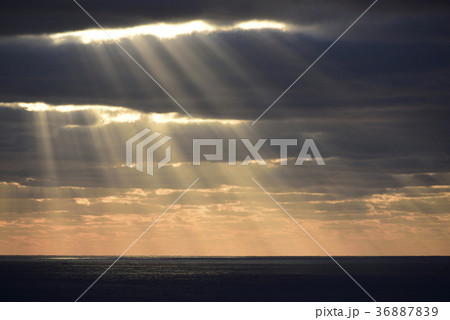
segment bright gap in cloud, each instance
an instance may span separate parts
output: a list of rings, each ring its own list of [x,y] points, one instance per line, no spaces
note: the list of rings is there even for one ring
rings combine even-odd
[[[92,42],[111,41],[111,39],[118,40],[125,38],[131,38],[137,36],[148,35],[152,35],[162,39],[170,39],[182,35],[186,35],[194,33],[208,33],[222,31],[249,30],[270,29],[285,31],[291,30],[292,26],[282,22],[267,20],[254,20],[237,23],[231,26],[220,26],[209,23],[202,20],[196,20],[194,21],[179,23],[158,23],[126,28],[101,29],[93,29],[67,32],[51,34],[50,37],[55,43],[59,43],[67,41],[80,41],[87,44]]]
[[[189,124],[193,123],[192,119],[176,112],[162,113],[146,113],[126,107],[101,105],[53,105],[42,102],[26,103],[28,102],[18,102],[8,103],[0,102],[0,107],[25,109],[30,112],[52,112],[67,113],[81,111],[90,112],[96,115],[98,121],[96,125],[105,125],[111,123],[133,123],[139,121],[148,121],[151,123],[168,123]],[[222,119],[196,118],[197,123],[216,123],[226,125],[237,125],[245,122],[244,120],[232,119]]]

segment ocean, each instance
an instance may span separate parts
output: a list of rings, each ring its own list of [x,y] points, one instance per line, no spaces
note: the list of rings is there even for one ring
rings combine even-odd
[[[122,257],[79,301],[369,301],[371,300],[329,257],[128,257]],[[89,286],[117,258],[105,256],[0,256],[0,301],[75,301]],[[450,257],[334,257],[377,301],[450,301]]]

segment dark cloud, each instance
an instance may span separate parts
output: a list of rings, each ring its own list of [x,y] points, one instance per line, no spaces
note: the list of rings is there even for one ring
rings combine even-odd
[[[304,1],[287,0],[273,1],[269,0],[257,1],[249,1],[235,0],[222,2],[207,0],[188,1],[178,0],[153,1],[137,0],[133,1],[117,0],[93,0],[87,1],[79,0],[80,4],[86,8],[104,27],[121,27],[161,21],[177,21],[197,19],[204,19],[226,24],[248,19],[273,19],[304,24],[326,23],[344,21],[361,13],[372,1],[341,0],[337,1]],[[73,30],[86,29],[94,27],[93,23],[72,0],[61,1],[57,0],[25,0],[23,1],[9,1],[4,3],[0,12],[1,34],[5,36],[10,35],[52,33]],[[449,11],[449,5],[447,1],[429,1],[425,3],[418,0],[404,0],[400,1],[378,1],[375,10],[384,16],[395,15],[442,15]]]
[[[273,31],[218,33],[211,35],[192,35],[164,41],[148,36],[124,43],[130,53],[141,61],[144,67],[195,116],[203,117],[254,119],[330,44],[325,40],[315,39],[299,34],[285,34]],[[427,45],[408,43],[390,44],[359,42],[349,42],[343,39],[281,99],[266,117],[283,118],[301,117],[311,118],[327,115],[353,117],[365,114],[383,113],[388,117],[402,116],[401,112],[421,117],[417,112],[418,107],[427,108],[426,118],[434,115],[439,119],[447,113],[445,107],[448,97],[449,48],[441,43]],[[162,112],[181,111],[114,43],[84,45],[75,43],[53,45],[44,40],[1,43],[0,64],[3,72],[0,76],[0,93],[3,101],[43,101],[54,104],[93,104],[120,105],[148,112]],[[355,108],[365,107],[365,113],[355,113]],[[409,110],[399,109],[399,106],[410,106]]]
[[[215,23],[249,19],[271,18],[303,25],[314,25],[318,29],[311,33],[284,33],[275,31],[221,32],[206,35],[198,34],[161,41],[151,36],[139,37],[123,42],[128,51],[140,61],[148,71],[196,117],[255,119],[369,4],[358,1],[300,1],[264,1],[252,2],[232,1],[220,4],[210,1],[133,1],[82,1],[106,27],[138,25],[142,22],[182,20],[197,18],[215,19]],[[415,107],[407,113],[415,113],[418,107],[427,108],[426,118],[440,119],[448,114],[443,108],[448,100],[449,71],[448,20],[445,14],[448,2],[435,1],[425,4],[420,1],[380,1],[361,21],[357,23],[303,79],[290,90],[264,118],[311,118],[343,115],[361,117],[362,112],[355,113],[355,108],[364,107],[366,115],[382,108],[385,115],[400,112],[398,105]],[[0,40],[0,94],[2,101],[42,101],[55,104],[97,104],[120,105],[148,112],[179,111],[178,107],[113,43],[83,44],[72,42],[56,45],[47,37],[19,37]],[[89,18],[71,1],[16,1],[5,4],[0,17],[4,34],[36,34],[77,30],[94,27]]]
[[[102,126],[93,126],[95,116],[86,111],[86,115],[80,118],[80,111],[68,112],[32,112],[1,107],[0,113],[1,134],[5,137],[0,147],[0,175],[3,181],[17,181],[23,184],[39,186],[68,186],[154,188],[162,187],[181,188],[184,180],[199,178],[212,188],[223,184],[240,185],[241,181],[229,177],[238,177],[250,181],[250,177],[257,177],[262,183],[278,190],[293,188],[298,191],[327,193],[331,198],[351,198],[383,193],[388,189],[410,186],[426,186],[448,184],[449,159],[448,154],[449,140],[435,131],[437,126],[421,127],[419,119],[399,119],[385,124],[383,118],[376,124],[364,121],[340,119],[329,122],[322,118],[308,124],[309,120],[277,120],[267,121],[261,126],[251,128],[249,124],[233,126],[203,124],[199,127],[193,124],[170,124],[162,125],[146,121],[139,121],[135,123],[113,123]],[[284,167],[276,163],[270,168],[254,166],[242,167],[239,163],[249,154],[238,140],[237,167],[232,167],[218,163],[204,163],[198,168],[192,167],[192,138],[240,139],[249,138],[254,144],[260,138],[298,138],[298,146],[289,148],[289,165]],[[172,162],[186,162],[180,167],[168,167],[158,172],[158,178],[153,179],[132,169],[124,167],[124,141],[144,127],[168,134],[173,138],[172,153]],[[302,167],[293,165],[305,138],[314,138],[319,149],[326,160],[327,166],[318,166],[314,163],[305,163]],[[279,159],[279,149],[266,143],[260,152],[267,161]],[[45,151],[45,144],[52,145],[50,156]],[[225,141],[225,162],[228,155],[228,149]]]
[[[325,168],[310,166],[294,171],[291,167],[271,169],[288,186],[325,191],[334,186],[338,193],[359,196],[406,185],[423,185],[442,184],[448,181],[449,161],[448,93],[449,51],[447,30],[443,15],[449,5],[445,2],[380,1],[373,10],[328,52],[255,126],[243,125],[236,131],[225,126],[168,125],[165,129],[183,148],[178,161],[191,161],[191,138],[251,138],[255,140],[261,137],[315,139],[323,156],[329,159]],[[223,23],[249,19],[274,19],[305,25],[318,25],[317,33],[285,33],[271,30],[222,32],[184,36],[167,41],[147,36],[121,41],[129,52],[197,118],[230,118],[254,120],[369,4],[358,1],[318,2],[314,1],[265,1],[251,2],[233,1],[218,5],[210,1],[187,2],[150,2],[90,1],[81,3],[107,27],[128,26],[155,21],[182,21],[201,18]],[[4,37],[0,42],[0,102],[44,102],[54,104],[97,104],[121,106],[147,112],[182,112],[113,42],[84,44],[71,41],[56,45],[47,36],[30,37]],[[84,111],[67,114],[49,112],[46,118],[55,165],[52,184],[104,186],[116,183],[111,177],[121,178],[136,174],[132,182],[145,187],[148,177],[119,166],[123,163],[123,143],[130,134],[150,124],[142,122],[91,129],[98,119],[93,112]],[[46,139],[38,129],[42,124],[36,114],[18,109],[0,108],[1,156],[0,172],[3,180],[27,183],[29,176],[48,184],[49,171],[44,167],[48,161],[42,149]],[[0,17],[3,35],[36,34],[93,28],[92,22],[72,1],[15,1],[5,4]],[[176,168],[165,168],[171,178],[164,182],[178,187]],[[227,174],[212,170],[217,183],[227,182]],[[278,156],[274,150],[264,149],[263,154],[271,159]],[[399,179],[399,175],[412,175],[409,181]]]

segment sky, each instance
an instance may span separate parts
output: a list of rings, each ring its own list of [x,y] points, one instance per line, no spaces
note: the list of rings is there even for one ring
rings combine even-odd
[[[199,179],[129,251],[129,255],[262,256],[305,256],[326,255],[257,184],[255,180],[315,239],[332,255],[450,255],[450,208],[449,43],[448,1],[379,1],[254,124],[255,120],[371,5],[372,1],[154,1],[94,0],[78,2],[114,39],[109,38],[73,0],[26,1],[5,2],[0,17],[0,255],[119,255],[195,181]],[[125,142],[146,127],[171,137],[172,161],[150,176],[125,164]],[[248,153],[240,139],[249,139],[253,145],[260,139],[298,139],[298,145],[289,147],[287,165],[280,165],[280,151],[266,142],[259,150],[267,165],[241,165]],[[192,165],[193,139],[224,139],[224,160]],[[304,139],[313,139],[327,165],[308,160],[301,166],[294,165]],[[228,139],[237,139],[237,165],[228,165]],[[156,157],[164,158],[163,150],[157,150]]]

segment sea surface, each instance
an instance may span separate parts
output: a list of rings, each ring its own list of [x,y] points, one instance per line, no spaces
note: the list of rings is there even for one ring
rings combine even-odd
[[[223,257],[212,258],[198,257],[122,257],[79,301],[371,301],[368,296],[328,257],[241,257],[237,258]],[[0,256],[0,301],[75,301],[117,257],[67,256]],[[450,301],[450,257],[334,257],[377,301]]]

